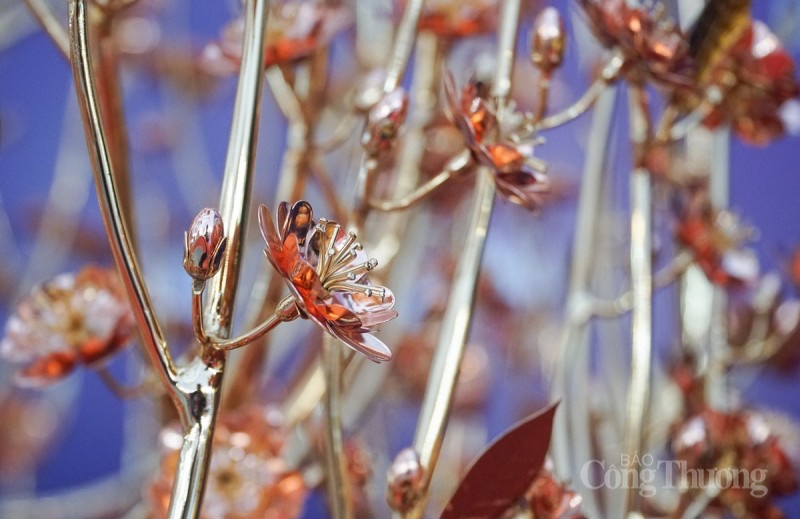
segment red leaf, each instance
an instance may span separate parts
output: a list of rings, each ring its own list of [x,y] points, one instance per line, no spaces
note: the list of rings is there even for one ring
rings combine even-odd
[[[543,466],[549,446],[557,403],[532,415],[515,425],[494,441],[473,463],[441,515],[441,519],[495,518],[500,516],[520,498],[533,483]]]

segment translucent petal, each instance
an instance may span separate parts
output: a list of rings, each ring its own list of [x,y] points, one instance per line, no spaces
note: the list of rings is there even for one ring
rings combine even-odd
[[[327,327],[330,332],[354,350],[362,354],[372,361],[379,363],[383,361],[391,360],[392,354],[388,347],[381,341],[371,334],[365,333],[355,333],[332,326]]]

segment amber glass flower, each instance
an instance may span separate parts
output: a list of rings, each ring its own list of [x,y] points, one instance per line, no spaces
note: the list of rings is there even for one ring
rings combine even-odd
[[[335,35],[350,25],[352,18],[348,10],[341,6],[328,6],[324,2],[316,1],[287,0],[270,3],[267,27],[265,55],[265,66],[291,63],[308,57],[316,50],[329,43]],[[244,19],[238,18],[226,26],[219,41],[209,44],[204,50],[204,58],[207,69],[220,75],[228,75],[238,70],[242,55],[242,37],[244,29]]]
[[[286,282],[295,298],[297,306],[303,316],[308,318],[355,350],[376,362],[391,360],[392,354],[386,345],[370,333],[372,328],[393,319],[397,314],[393,310],[394,296],[388,288],[371,285],[366,274],[377,266],[377,261],[368,258],[354,233],[345,233],[338,223],[321,219],[314,223],[312,207],[306,202],[300,201],[291,206],[284,201],[277,209],[277,228],[266,206],[260,206],[258,215],[262,234],[267,244],[265,253],[269,261]]]
[[[494,105],[489,96],[489,87],[485,82],[469,81],[459,96],[452,76],[447,74],[445,78],[445,91],[449,109],[454,123],[461,132],[466,144],[477,162],[491,168],[498,191],[511,202],[533,210],[541,205],[542,195],[549,190],[549,179],[545,174],[534,167],[530,152],[504,135]]]
[[[0,354],[11,362],[23,364],[17,373],[17,381],[22,385],[39,386],[64,378],[80,364],[91,366],[100,365],[126,344],[134,330],[134,320],[124,294],[116,271],[89,265],[77,274],[62,274],[45,283],[34,288],[28,296],[20,302],[15,312],[6,323],[5,335],[0,345]]]
[[[296,470],[292,470],[281,457],[280,452],[285,440],[285,433],[281,426],[279,412],[251,406],[247,410],[220,415],[215,428],[209,474],[200,519],[293,519],[301,515],[307,491],[303,478]],[[162,433],[163,455],[160,472],[149,488],[149,496],[152,507],[151,519],[166,517],[172,484],[178,459],[182,437],[177,426],[165,429]]]
[[[693,68],[688,42],[675,21],[667,16],[664,6],[657,2],[632,6],[625,0],[578,0],[584,11],[590,28],[604,47],[618,49],[627,62],[629,73],[639,73],[646,79],[651,79],[658,83],[671,88],[692,86]]]
[[[797,79],[795,63],[776,37],[765,24],[755,20],[730,50],[711,74],[712,81],[722,86],[727,92],[720,107],[704,120],[704,124],[712,128],[729,121],[737,135],[745,141],[753,144],[764,145],[785,133],[784,124],[780,114],[781,108],[785,102],[800,95],[800,84]]]
[[[755,281],[758,274],[758,262],[752,251],[742,246],[744,242],[750,235],[750,231],[741,225],[737,216],[730,211],[718,210],[713,207],[704,188],[689,193],[676,227],[676,236],[679,241],[691,250],[698,265],[712,282],[721,285],[735,285]]]

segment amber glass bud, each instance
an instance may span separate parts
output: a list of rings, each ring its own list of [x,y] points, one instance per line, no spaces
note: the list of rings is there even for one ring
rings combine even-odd
[[[552,7],[546,7],[536,18],[534,24],[534,31],[531,44],[531,60],[542,72],[549,75],[562,64],[566,42],[566,34],[563,21],[558,10]]]
[[[194,219],[189,231],[185,236],[185,253],[183,265],[188,274],[197,281],[204,281],[210,279],[218,272],[225,249],[226,241],[222,219],[218,212],[213,209],[206,208],[200,211]]]
[[[366,151],[371,154],[376,154],[391,147],[405,119],[408,106],[408,97],[404,89],[399,88],[387,94],[370,110],[362,139],[362,143]]]
[[[424,475],[424,469],[416,452],[409,447],[399,452],[388,471],[387,478],[387,502],[391,508],[399,512],[409,511],[415,504],[419,497],[419,491]]]

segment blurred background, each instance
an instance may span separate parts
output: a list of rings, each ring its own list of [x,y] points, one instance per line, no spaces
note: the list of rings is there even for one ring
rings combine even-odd
[[[157,309],[178,351],[191,340],[190,279],[182,272],[183,234],[200,208],[216,206],[228,139],[236,77],[211,74],[201,65],[202,52],[239,14],[239,1],[140,0],[119,25],[124,103],[129,132],[137,233],[143,268]],[[0,0],[0,322],[5,322],[19,299],[37,283],[88,264],[113,265],[98,209],[69,65],[19,1]],[[524,415],[546,405],[550,361],[563,314],[577,199],[590,119],[588,115],[549,133],[536,154],[547,161],[558,193],[535,215],[509,203],[500,203],[492,223],[472,337],[462,403],[448,431],[444,471],[460,469],[493,438]],[[159,459],[160,404],[147,399],[119,399],[94,371],[81,370],[43,389],[14,389],[13,364],[0,364],[0,509],[24,517],[116,517],[142,500]],[[730,205],[755,232],[753,244],[763,272],[776,272],[784,281],[800,274],[797,253],[800,242],[800,139],[790,134],[765,147],[750,146],[731,138]],[[433,199],[411,214],[414,253],[406,251],[403,284],[396,288],[400,317],[385,328],[394,341],[424,342],[430,315],[439,312],[464,229],[465,196],[454,191]],[[413,353],[397,356],[394,365],[375,367],[388,378],[384,388],[350,434],[362,440],[373,474],[365,490],[377,517],[388,516],[382,498],[385,469],[393,455],[412,439],[427,366]],[[536,70],[526,58],[533,15],[546,4],[556,6],[566,18],[569,36],[565,65],[557,76],[552,96],[553,110],[569,105],[586,89],[600,50],[585,27],[585,18],[573,1],[528,2],[522,19],[514,96],[521,107],[531,109]],[[341,95],[361,70],[379,65],[390,41],[387,28],[398,12],[388,0],[370,2],[375,18],[373,55],[353,52],[354,28],[349,28],[332,39],[328,107],[321,128],[330,128],[347,108]],[[796,361],[736,368],[729,378],[741,402],[800,418],[800,380]],[[610,206],[598,261],[622,261],[627,230],[627,173],[630,164],[624,94],[619,93],[610,151],[612,179],[605,195]],[[261,202],[273,207],[286,139],[286,124],[271,94],[265,91],[252,208]],[[800,4],[795,0],[754,1],[753,14],[773,29],[795,59],[800,59]],[[493,58],[495,40],[487,35],[452,42],[449,67],[461,80]],[[360,156],[358,123],[348,141],[326,159],[342,199],[352,196]],[[676,295],[666,288],[656,298],[656,364],[667,365],[675,342]],[[279,402],[293,376],[294,358],[290,353],[271,365],[261,393],[265,401]],[[142,361],[135,344],[110,361],[109,370],[121,380],[134,383],[140,374]],[[253,217],[248,235],[242,286],[249,287],[264,263]],[[669,207],[656,207],[656,222],[662,240],[670,240]],[[274,340],[293,345],[308,327],[294,322]],[[316,494],[306,503],[304,517],[324,517],[324,500]],[[320,216],[330,209],[314,185],[307,196]],[[779,501],[787,517],[800,517],[800,497]],[[587,384],[587,400],[608,395],[600,382]],[[790,132],[800,132],[800,104],[790,108]],[[782,289],[788,298],[799,296],[789,280]],[[627,337],[624,319],[617,328],[621,341]],[[243,321],[246,303],[240,303],[238,322]],[[434,225],[454,214],[450,226]],[[65,5],[57,5],[62,19],[66,22]],[[527,317],[510,322],[503,314]]]

